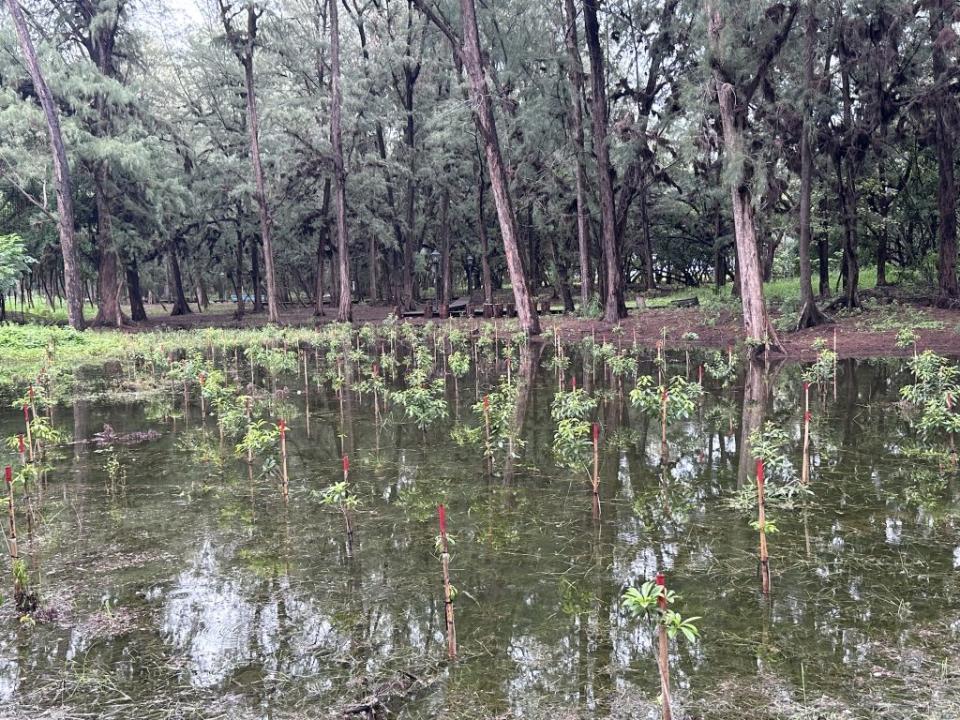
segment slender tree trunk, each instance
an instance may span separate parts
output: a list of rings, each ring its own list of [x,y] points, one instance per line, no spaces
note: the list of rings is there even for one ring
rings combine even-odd
[[[351,283],[350,277],[348,231],[346,219],[346,179],[342,141],[341,119],[342,107],[339,24],[338,19],[338,0],[330,0],[329,5],[331,52],[331,142],[333,154],[334,176],[334,191],[337,219],[338,253],[340,284],[338,311],[337,318],[339,322],[350,322],[352,318]]]
[[[417,298],[413,278],[413,263],[416,223],[416,197],[417,193],[414,102],[415,77],[409,72],[405,72],[404,104],[406,119],[404,131],[404,138],[408,154],[408,170],[409,174],[407,183],[405,229],[403,240],[402,290],[405,309],[411,309]]]
[[[184,315],[193,313],[186,299],[183,284],[182,274],[180,266],[175,243],[171,243],[169,249],[169,254],[171,273],[174,283],[174,304],[170,314],[174,316]]]
[[[251,243],[251,278],[253,297],[253,313],[259,313],[263,311],[260,275],[260,241],[254,236]]]
[[[574,141],[574,150],[576,157],[576,202],[577,236],[579,256],[579,266],[581,279],[580,296],[581,309],[589,306],[592,293],[592,277],[588,218],[587,189],[585,151],[585,141],[583,125],[583,105],[584,89],[583,70],[578,41],[576,11],[573,0],[564,0],[565,30],[565,41],[569,59],[568,74],[570,87]]]
[[[478,157],[477,164],[477,230],[481,247],[480,257],[481,265],[481,275],[484,303],[487,307],[493,303],[491,270],[489,258],[489,245],[486,227],[483,198],[485,186],[482,169],[482,159]]]
[[[940,306],[949,306],[955,303],[960,296],[957,274],[957,188],[955,180],[955,138],[953,130],[955,119],[950,117],[949,105],[955,101],[944,86],[934,91],[934,132],[938,170],[938,223],[939,245],[937,268],[938,272],[938,282],[936,302]],[[953,23],[956,4],[955,0],[936,0],[935,7],[931,8],[931,32],[933,48],[933,67],[935,84],[943,86],[946,82],[947,68],[946,55],[940,36],[945,24],[945,15]]]
[[[841,64],[840,62],[844,125],[848,130],[846,151],[836,158],[837,165],[839,194],[844,227],[843,240],[843,261],[844,295],[846,308],[859,307],[858,284],[859,280],[857,200],[855,162],[853,155],[858,151],[851,145],[854,131],[853,104],[849,72],[851,60],[845,42],[841,39],[840,46]],[[841,21],[841,33],[846,25]]]
[[[641,260],[643,264],[643,288],[648,290],[657,288],[654,275],[652,245],[650,233],[650,224],[648,208],[648,189],[645,183],[640,192],[641,245],[640,250]]]
[[[324,289],[323,277],[325,249],[329,239],[329,208],[331,196],[331,181],[329,177],[324,180],[323,201],[321,213],[323,217],[322,224],[319,234],[317,250],[315,300],[314,315],[320,317],[324,315],[323,303]]]
[[[815,3],[809,1],[807,11],[807,18],[804,42],[804,83],[805,97],[803,105],[803,118],[800,147],[801,161],[801,176],[799,206],[799,227],[800,300],[801,308],[797,325],[798,329],[811,327],[824,323],[826,319],[817,307],[813,292],[810,250],[812,239],[811,214],[812,187],[814,170],[811,143],[811,136],[814,131],[812,94],[815,90],[814,75],[814,62],[817,27]]]
[[[278,307],[272,238],[272,221],[266,193],[265,181],[259,145],[259,123],[255,92],[252,51],[244,63],[244,75],[246,88],[246,103],[247,117],[250,139],[250,153],[255,179],[255,193],[259,211],[264,256],[267,291],[268,322],[279,323],[279,311]],[[249,13],[253,13],[252,2]]]
[[[767,314],[762,282],[755,228],[754,210],[749,187],[741,176],[731,182],[731,193],[738,262],[738,275],[743,311],[744,330],[748,341],[763,347],[780,347],[780,342]],[[717,88],[725,146],[728,157],[739,158],[743,154],[741,130],[736,126],[734,89],[730,84],[721,82],[718,77]]]
[[[451,266],[450,229],[449,223],[450,193],[449,187],[444,187],[441,198],[439,241],[441,256],[440,264],[441,280],[440,284],[441,292],[438,302],[438,311],[441,306],[449,307],[452,289]]]
[[[619,245],[616,230],[616,216],[609,155],[609,146],[607,132],[607,115],[604,61],[600,41],[597,0],[584,0],[583,5],[586,42],[591,66],[592,121],[593,127],[594,147],[597,159],[601,214],[601,228],[606,280],[604,320],[613,324],[624,317],[623,282]]]
[[[57,109],[40,67],[34,46],[18,0],[6,0],[15,27],[20,47],[46,120],[54,173],[58,228],[64,267],[64,281],[68,322],[74,329],[83,330],[85,326],[83,311],[83,291],[80,277],[72,194],[72,182]]]
[[[241,199],[237,199],[236,204],[235,232],[236,234],[236,267],[235,271],[236,275],[235,288],[237,296],[237,315],[238,319],[242,319],[245,314],[245,305],[243,275],[244,265],[243,258],[244,243],[243,226],[243,208]]]
[[[129,297],[131,312],[131,319],[135,322],[147,321],[147,316],[143,302],[143,298],[140,280],[138,265],[136,258],[132,258],[126,266],[127,288]]]
[[[534,309],[518,248],[517,222],[509,187],[509,179],[501,151],[491,100],[483,66],[475,8],[473,0],[460,0],[464,40],[462,54],[470,85],[471,95],[479,131],[483,138],[492,191],[499,221],[505,254],[521,330],[528,335],[540,335],[539,319]]]

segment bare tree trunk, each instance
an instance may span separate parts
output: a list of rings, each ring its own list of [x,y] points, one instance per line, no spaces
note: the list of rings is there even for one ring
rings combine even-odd
[[[485,186],[482,169],[482,159],[478,157],[477,164],[477,230],[481,246],[480,260],[481,264],[481,274],[484,303],[487,307],[493,303],[491,270],[489,259],[489,246],[485,219],[483,199]]]
[[[259,125],[255,94],[252,53],[244,66],[246,89],[246,100],[250,141],[250,151],[255,179],[255,191],[259,212],[264,256],[267,291],[267,309],[269,322],[279,323],[279,311],[277,299],[272,240],[272,222],[266,194],[265,182],[259,145]],[[251,2],[249,13],[253,17],[253,6]]]
[[[243,262],[244,239],[243,230],[243,207],[242,200],[237,199],[235,204],[236,208],[235,226],[236,240],[236,270],[235,290],[237,297],[237,310],[236,312],[238,319],[242,319],[245,314],[245,306],[243,276],[244,263]]]
[[[186,299],[183,284],[182,274],[179,262],[175,243],[171,242],[169,249],[170,266],[174,284],[174,304],[170,314],[174,316],[184,315],[193,313]]]
[[[588,209],[586,194],[585,143],[583,124],[583,108],[582,104],[584,93],[583,68],[579,48],[577,32],[576,10],[573,0],[564,0],[565,28],[565,42],[570,61],[568,72],[570,86],[573,130],[574,134],[574,151],[576,155],[576,198],[577,234],[581,282],[580,295],[581,308],[586,309],[590,303],[592,292],[592,274],[590,258],[590,239],[587,215]]]
[[[592,119],[594,143],[598,169],[598,182],[600,193],[602,245],[606,272],[606,288],[604,316],[605,321],[612,323],[618,322],[624,316],[623,283],[619,246],[616,229],[616,216],[609,155],[605,78],[603,54],[600,44],[597,0],[584,0],[583,5],[586,42],[591,66]]]
[[[807,19],[804,42],[804,88],[806,96],[803,105],[803,119],[800,148],[801,160],[801,177],[799,207],[799,230],[800,298],[801,306],[797,327],[799,329],[811,327],[824,323],[826,319],[817,307],[813,292],[810,250],[812,239],[811,216],[811,204],[813,175],[814,171],[811,144],[811,134],[815,131],[813,119],[813,103],[810,95],[815,92],[814,79],[814,63],[817,23],[815,4],[810,2],[807,9]]]
[[[438,311],[445,306],[449,308],[452,286],[451,273],[449,211],[450,207],[450,194],[449,187],[444,187],[441,198],[439,241],[441,256],[440,264],[441,280],[440,285],[441,293],[438,299]]]
[[[539,319],[534,309],[518,248],[517,222],[509,187],[509,181],[502,155],[491,101],[483,66],[475,8],[473,0],[460,0],[464,39],[462,54],[470,85],[470,90],[478,127],[483,138],[488,170],[503,241],[508,270],[513,290],[520,328],[528,335],[540,335]]]
[[[319,234],[317,250],[315,302],[314,315],[319,317],[324,315],[323,305],[324,287],[323,281],[325,248],[329,238],[329,220],[328,216],[331,194],[331,181],[328,176],[324,182],[322,211],[323,221]]]
[[[852,156],[856,150],[852,147],[847,147],[845,153],[837,155],[836,161],[837,167],[839,197],[844,226],[843,241],[843,263],[844,293],[846,308],[859,307],[858,284],[859,280],[857,200],[855,162]],[[842,38],[839,44],[841,60],[840,67],[844,125],[848,130],[847,143],[852,144],[853,140],[854,126],[849,66],[852,61],[847,50],[845,42]],[[841,33],[845,25],[841,19]]]
[[[939,245],[937,268],[938,280],[936,303],[941,306],[953,305],[960,296],[957,274],[957,190],[954,171],[955,157],[953,125],[957,119],[949,117],[952,100],[948,96],[949,91],[943,86],[934,91],[934,133],[938,166],[938,223]],[[947,67],[946,56],[940,36],[945,24],[945,16],[953,23],[955,0],[936,0],[935,6],[931,8],[931,34],[933,42],[933,67],[935,84],[942,85],[946,84]]]
[[[54,172],[54,179],[57,207],[57,221],[64,267],[64,283],[67,307],[68,324],[75,329],[83,330],[85,326],[83,311],[83,292],[79,271],[79,262],[75,231],[71,176],[57,111],[53,98],[40,67],[34,46],[18,0],[7,0],[7,5],[14,23],[20,47],[46,120]]]
[[[100,161],[94,173],[95,197],[97,216],[98,280],[98,312],[92,324],[99,326],[119,327],[123,325],[124,319],[120,305],[119,263],[112,236],[112,218],[106,191],[107,171],[105,161]]]
[[[129,297],[131,312],[131,319],[135,322],[140,322],[148,320],[143,301],[138,265],[135,257],[127,263],[126,268],[127,288]]]
[[[333,154],[335,203],[337,216],[338,255],[340,282],[338,313],[337,318],[339,322],[349,322],[352,318],[351,289],[348,240],[348,231],[346,219],[346,180],[342,142],[341,118],[342,102],[340,56],[340,45],[337,0],[330,0],[329,5],[331,52],[331,142]]]

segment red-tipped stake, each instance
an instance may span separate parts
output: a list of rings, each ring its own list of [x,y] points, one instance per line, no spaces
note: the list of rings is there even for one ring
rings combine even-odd
[[[662,707],[662,720],[672,720],[672,705],[670,689],[669,654],[669,639],[666,626],[662,621],[658,625],[658,662],[661,685]],[[662,614],[667,609],[665,577],[662,572],[657,572],[655,583],[662,588],[661,594],[658,600],[658,606]]]
[[[287,428],[285,420],[281,419],[278,424],[280,436],[282,483],[282,494],[284,503],[288,503],[289,495],[288,472],[286,440],[286,432]]]
[[[756,463],[756,476],[758,503],[759,548],[762,591],[764,595],[768,595],[770,591],[769,559],[765,527],[765,487],[764,462],[761,458]]]
[[[456,658],[457,652],[457,644],[453,604],[452,587],[450,582],[449,563],[449,550],[447,532],[445,505],[440,504],[438,508],[439,523],[440,531],[441,559],[443,575],[445,615],[445,623],[448,651],[448,655],[451,660]]]
[[[599,485],[599,445],[600,427],[599,423],[594,422],[592,426],[593,448],[593,468],[592,483],[593,505],[593,514],[595,519],[599,518],[600,512]]]
[[[809,409],[809,383],[803,383],[804,393],[804,410],[803,421],[804,425],[803,440],[801,483],[805,485],[809,483],[810,475],[810,458],[809,453],[811,413]]]
[[[19,457],[21,464],[25,464],[26,445],[25,447],[24,437],[23,433],[17,433],[18,445],[18,451]]]

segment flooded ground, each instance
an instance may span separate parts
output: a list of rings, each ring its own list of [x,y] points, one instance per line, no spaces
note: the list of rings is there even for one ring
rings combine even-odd
[[[634,377],[574,352],[561,380],[552,347],[522,347],[509,370],[517,395],[509,417],[513,454],[498,445],[489,473],[482,447],[465,440],[461,426],[483,428],[474,404],[507,376],[506,362],[479,362],[462,378],[444,378],[447,416],[420,429],[397,403],[373,402],[372,392],[324,380],[307,352],[308,379],[292,372],[256,382],[279,397],[273,411],[288,422],[290,501],[285,507],[269,457],[247,464],[191,392],[185,412],[178,384],[165,391],[76,398],[53,407],[53,423],[73,439],[52,452],[32,534],[19,517],[20,547],[43,608],[36,622],[18,622],[9,599],[0,608],[0,717],[257,718],[337,717],[374,695],[398,718],[659,718],[655,629],[621,609],[621,593],[663,571],[685,616],[699,616],[700,640],[670,643],[675,718],[954,718],[960,716],[960,487],[946,437],[923,438],[899,404],[899,388],[912,378],[901,362],[840,361],[836,381],[812,388],[810,489],[778,496],[778,486],[795,488],[800,471],[803,391],[799,365],[740,369],[726,387],[710,376],[690,418],[668,423],[665,455],[657,416],[630,404]],[[592,519],[589,473],[557,467],[551,401],[559,383],[569,389],[573,378],[599,401],[592,418],[601,423],[600,519]],[[786,461],[769,470],[771,594],[762,596],[749,496],[754,470],[745,437],[765,420],[789,435]],[[448,507],[459,659],[447,662],[441,568],[435,545],[437,503]],[[347,557],[342,515],[322,502],[321,490],[342,479],[341,455],[349,455],[356,535],[353,559]],[[155,430],[160,437],[135,444],[90,442],[106,423],[118,434]],[[90,386],[115,390],[129,381],[117,368],[91,371]],[[668,371],[697,381],[700,358],[673,357]],[[23,429],[19,409],[0,412],[4,438]],[[657,373],[647,357],[639,372]],[[248,381],[244,363],[230,369]]]

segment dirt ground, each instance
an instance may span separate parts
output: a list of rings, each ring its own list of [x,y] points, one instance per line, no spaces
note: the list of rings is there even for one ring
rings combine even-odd
[[[911,354],[914,348],[896,348],[897,330],[917,322],[942,325],[939,329],[917,329],[919,350],[930,349],[941,354],[960,355],[960,311],[914,306],[898,306],[893,311],[888,306],[858,315],[840,318],[831,324],[808,330],[780,333],[786,356],[795,359],[812,359],[816,356],[815,343],[820,337],[832,347],[835,333],[838,354],[842,357],[899,356]],[[668,346],[675,348],[725,348],[742,340],[742,331],[739,316],[729,311],[707,313],[703,309],[695,307],[680,309],[657,309],[631,310],[629,317],[620,323],[621,332],[601,321],[555,314],[542,317],[543,330],[556,330],[564,340],[573,341],[591,334],[598,339],[631,343],[635,340],[642,346],[653,347],[663,328],[667,329]],[[133,331],[214,327],[256,327],[266,324],[266,315],[247,313],[241,321],[234,317],[234,305],[214,303],[207,312],[177,317],[167,317],[159,307],[148,308],[151,319],[134,327]],[[335,309],[328,308],[326,317],[315,318],[311,308],[286,308],[281,314],[283,324],[300,327],[311,326],[335,321]],[[354,308],[354,323],[381,322],[393,311],[392,306],[357,304]],[[434,318],[434,323],[454,323],[467,327],[474,327],[483,320],[459,318],[440,320]],[[421,316],[404,320],[419,324],[426,322]]]

